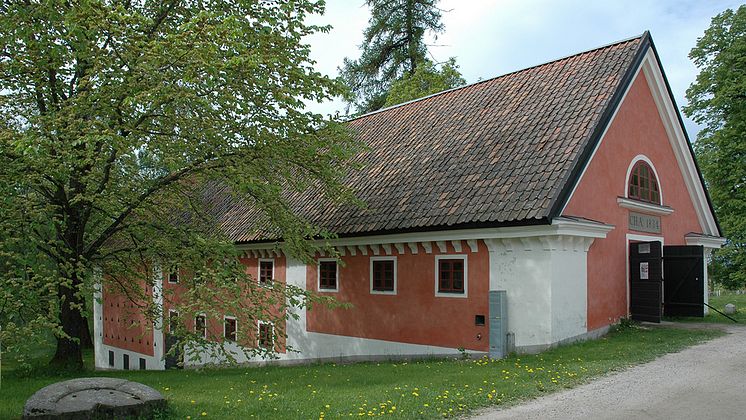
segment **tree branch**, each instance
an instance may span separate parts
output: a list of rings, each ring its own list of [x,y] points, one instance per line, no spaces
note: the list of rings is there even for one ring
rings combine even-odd
[[[146,30],[146,35],[151,39],[160,26],[166,19],[170,13],[175,7],[178,2],[177,0],[172,0],[165,6],[167,7],[162,7],[159,13],[156,17],[152,26],[147,32]]]
[[[169,174],[158,179],[149,187],[124,208],[120,214],[114,220],[84,251],[84,256],[89,257],[92,255],[115,233],[121,229],[120,226],[126,218],[130,216],[132,212],[140,206],[155,193],[162,190],[171,184],[181,179],[185,176],[195,171],[198,166],[205,162],[190,165],[178,171]]]

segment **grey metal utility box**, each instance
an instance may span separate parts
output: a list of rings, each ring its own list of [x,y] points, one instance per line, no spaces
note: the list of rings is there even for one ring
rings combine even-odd
[[[494,359],[503,358],[507,355],[507,331],[508,327],[507,310],[507,292],[503,290],[489,291],[489,356]]]

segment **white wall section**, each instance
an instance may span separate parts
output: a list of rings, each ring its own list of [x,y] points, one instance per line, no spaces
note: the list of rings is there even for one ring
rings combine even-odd
[[[537,237],[490,239],[485,241],[490,253],[490,290],[503,290],[507,291],[508,330],[515,334],[516,349],[538,349],[587,334],[587,252],[596,236],[548,235]]]

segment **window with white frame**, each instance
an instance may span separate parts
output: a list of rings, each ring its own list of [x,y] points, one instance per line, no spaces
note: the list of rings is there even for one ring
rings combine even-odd
[[[171,333],[175,332],[178,328],[178,323],[179,313],[177,310],[171,309],[169,311],[169,323],[168,321],[169,328],[169,332]]]
[[[235,317],[225,316],[224,319],[224,337],[226,340],[235,342],[237,335],[237,321]]]
[[[378,257],[370,257],[370,281],[371,293],[376,294],[396,294],[397,290],[397,258],[394,256],[382,256]]]
[[[334,292],[338,291],[339,281],[339,274],[337,261],[334,259],[320,259],[317,266],[318,284],[318,291]]]
[[[274,329],[273,324],[269,322],[259,321],[258,324],[258,346],[265,349],[269,349],[273,348],[274,344]]]
[[[200,314],[195,317],[195,333],[203,338],[207,339],[207,329],[206,314]]]
[[[258,276],[259,285],[271,287],[274,279],[274,259],[259,259]]]
[[[437,296],[467,297],[468,288],[468,267],[466,255],[437,255],[435,263],[435,287]]]
[[[169,284],[175,284],[179,283],[179,269],[178,267],[174,267],[168,272],[167,276],[167,280]]]
[[[628,198],[650,203],[660,205],[661,201],[658,180],[651,166],[643,160],[639,160],[635,164],[631,171],[628,183]]]

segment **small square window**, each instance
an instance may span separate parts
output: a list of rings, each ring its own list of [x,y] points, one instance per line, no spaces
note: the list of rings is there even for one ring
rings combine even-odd
[[[203,338],[207,338],[206,316],[202,314],[195,316],[195,333]]]
[[[236,341],[237,331],[237,322],[235,318],[231,317],[225,317],[224,328],[224,339],[231,341]]]
[[[168,283],[172,284],[176,284],[179,283],[179,271],[178,267],[174,267],[168,274]]]
[[[464,293],[464,264],[462,259],[441,259],[439,262],[439,293]]]
[[[259,326],[258,343],[259,347],[266,349],[272,349],[274,341],[274,337],[273,324],[259,321]]]
[[[436,296],[467,297],[467,282],[468,278],[467,271],[467,257],[464,255],[437,255],[435,270],[436,268],[435,278]]]
[[[395,294],[397,285],[397,264],[396,257],[371,257],[371,267],[370,271],[371,279],[371,293],[388,294]]]
[[[475,325],[478,326],[485,326],[486,319],[485,315],[475,315]]]
[[[319,290],[326,291],[338,291],[338,283],[337,285],[338,275],[337,264],[336,260],[320,260],[318,266],[319,286]]]
[[[274,278],[274,260],[259,260],[259,284],[263,286],[271,286]]]

